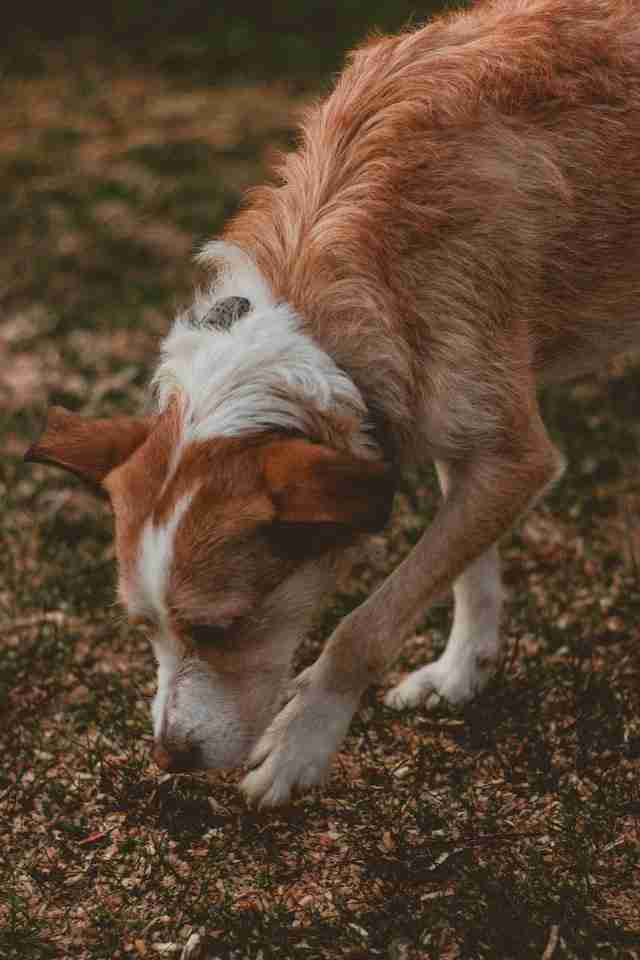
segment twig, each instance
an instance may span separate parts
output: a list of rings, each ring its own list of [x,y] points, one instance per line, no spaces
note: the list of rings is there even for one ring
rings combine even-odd
[[[634,520],[632,517],[629,505],[629,498],[623,499],[623,508],[625,519],[625,527],[627,542],[627,547],[629,554],[632,568],[636,579],[640,582],[640,558],[636,556],[636,536],[638,529]]]
[[[503,658],[501,666],[499,670],[499,674],[503,678],[509,674],[513,668],[518,657],[520,644],[520,635],[516,632],[515,640],[509,653]]]
[[[521,832],[509,831],[474,836],[466,835],[459,837],[433,837],[431,841],[440,846],[451,846],[455,848],[454,852],[461,852],[465,849],[481,846],[488,844],[539,837],[546,835],[540,830],[522,831]]]
[[[559,937],[559,926],[555,924],[551,926],[549,938],[547,945],[542,955],[541,960],[551,960],[557,945]]]

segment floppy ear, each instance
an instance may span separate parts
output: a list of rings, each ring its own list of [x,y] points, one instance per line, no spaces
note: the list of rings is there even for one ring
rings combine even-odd
[[[52,406],[48,412],[46,425],[40,438],[24,455],[24,460],[41,462],[58,466],[93,484],[99,484],[107,474],[127,460],[147,438],[155,419],[151,417],[132,417],[124,416],[107,419],[86,418],[57,406]]]
[[[329,523],[349,526],[355,530],[372,532],[380,529],[387,523],[391,510],[395,485],[394,471],[388,463],[357,458],[301,439],[273,442],[266,451],[265,475],[272,500],[276,508],[276,519],[288,523]]]

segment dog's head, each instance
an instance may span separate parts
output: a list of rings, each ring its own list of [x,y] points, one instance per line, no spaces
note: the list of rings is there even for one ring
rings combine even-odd
[[[320,599],[331,586],[332,559],[360,533],[381,527],[387,519],[393,492],[389,468],[380,461],[357,457],[278,431],[261,430],[245,436],[194,437],[185,427],[185,399],[177,392],[157,415],[94,420],[53,407],[40,440],[27,452],[26,459],[52,463],[73,472],[108,495],[114,514],[120,598],[132,620],[148,625],[158,665],[158,686],[152,709],[157,762],[169,770],[230,767],[242,763],[256,739],[273,718],[290,671],[292,656]]]

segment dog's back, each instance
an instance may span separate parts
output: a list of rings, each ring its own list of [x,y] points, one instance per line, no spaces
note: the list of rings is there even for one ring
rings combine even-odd
[[[636,340],[640,323],[640,7],[627,0],[499,0],[439,20],[416,32],[370,42],[355,53],[332,95],[308,116],[302,148],[282,163],[282,186],[261,190],[228,231],[227,238],[250,250],[278,296],[293,304],[329,353],[344,367],[401,440],[413,447],[424,407],[433,412],[420,443],[430,446],[448,429],[443,420],[464,419],[491,404],[481,387],[514,340],[528,339],[534,373],[549,379],[583,372]]]

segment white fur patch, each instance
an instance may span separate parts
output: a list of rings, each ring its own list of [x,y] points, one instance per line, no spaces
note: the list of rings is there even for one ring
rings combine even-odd
[[[441,697],[452,705],[459,705],[471,699],[485,687],[497,666],[501,650],[500,624],[503,596],[500,578],[498,547],[494,545],[471,564],[456,581],[454,588],[455,602],[453,627],[445,650],[439,659],[409,674],[385,695],[385,705],[395,709],[414,707],[426,701],[427,706],[436,706]]]
[[[153,645],[158,659],[158,688],[153,707],[154,735],[157,739],[161,732],[173,742],[197,744],[202,750],[204,766],[221,767],[233,766],[237,761],[238,754],[244,755],[248,748],[248,738],[243,728],[235,698],[222,681],[197,660],[184,660],[169,665],[171,655],[165,638]],[[164,675],[164,664],[169,666],[169,671]]]
[[[355,425],[350,447],[359,453],[374,452],[375,446],[365,428],[366,408],[358,389],[351,380],[301,328],[300,320],[288,304],[276,303],[256,267],[240,250],[223,243],[212,243],[205,248],[201,258],[223,263],[217,284],[206,294],[198,295],[191,309],[177,318],[161,349],[161,360],[153,381],[160,409],[164,408],[173,394],[179,393],[184,404],[184,442],[272,429],[301,432],[313,439],[324,440],[318,433],[323,414],[328,418],[343,417]],[[251,302],[251,309],[225,330],[198,325],[217,300],[230,296],[246,297]]]
[[[152,644],[157,663],[157,688],[151,709],[153,723],[154,737],[158,740],[163,724],[163,719],[166,723],[165,715],[167,699],[173,682],[179,666],[180,658],[174,643],[168,631],[162,630],[159,636],[153,637]]]
[[[197,660],[182,659],[170,630],[161,628],[153,639],[152,644],[157,663],[157,688],[151,709],[155,739],[167,738],[172,742],[197,744],[202,750],[205,766],[220,767],[231,766],[247,751],[250,739],[243,728],[236,702],[222,681]]]
[[[155,525],[150,518],[144,526],[140,540],[138,566],[138,593],[145,610],[162,624],[166,623],[167,618],[165,596],[165,590],[172,557],[175,532],[193,498],[194,490],[185,495],[175,504],[172,515],[165,524]]]
[[[264,309],[273,305],[274,300],[268,285],[251,258],[235,245],[222,241],[211,241],[206,243],[197,258],[198,262],[205,266],[216,267],[218,271],[215,284],[209,294],[215,299],[237,296],[246,297],[255,309]],[[209,309],[210,305],[206,296],[203,300],[206,305],[202,315]],[[200,306],[197,300],[195,306]]]

